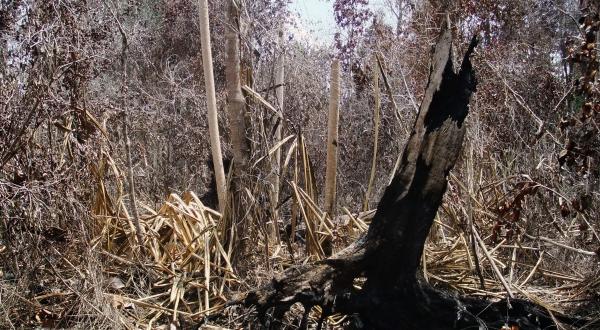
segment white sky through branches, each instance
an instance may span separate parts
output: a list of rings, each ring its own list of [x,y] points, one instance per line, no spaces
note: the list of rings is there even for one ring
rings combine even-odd
[[[296,38],[306,42],[318,45],[331,45],[337,28],[334,17],[333,6],[333,0],[292,0],[290,4],[290,9],[292,14],[296,15],[296,27],[292,29],[292,34]],[[393,16],[387,4],[388,0],[370,0],[369,4],[370,10],[377,14],[381,13],[384,20],[388,23],[393,22]]]

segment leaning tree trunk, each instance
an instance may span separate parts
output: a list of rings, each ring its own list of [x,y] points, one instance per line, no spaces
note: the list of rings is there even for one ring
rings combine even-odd
[[[268,311],[273,310],[272,316],[277,320],[294,303],[303,303],[306,313],[300,327],[307,327],[308,313],[313,306],[321,306],[323,312],[318,329],[325,317],[335,312],[357,316],[366,329],[447,329],[486,328],[499,329],[505,325],[518,324],[520,329],[535,329],[553,327],[553,322],[546,312],[535,304],[521,300],[491,302],[487,300],[464,297],[436,290],[420,279],[418,269],[425,241],[447,186],[447,176],[458,158],[463,141],[470,97],[475,90],[476,82],[470,57],[476,44],[475,38],[471,43],[459,70],[455,70],[452,60],[451,32],[446,30],[441,35],[434,51],[428,85],[415,123],[393,181],[386,189],[367,233],[351,246],[330,258],[314,264],[298,266],[287,270],[281,277],[274,279],[267,286],[249,293],[237,301],[257,307],[258,314],[264,322]],[[366,279],[360,290],[353,287],[356,277]]]
[[[223,166],[223,161],[220,142],[220,136],[219,132],[214,79],[212,54],[210,36],[210,29],[207,0],[198,0],[202,53],[202,60],[206,93],[208,113],[208,122],[212,157],[216,182],[219,207],[220,212],[225,211],[227,202],[225,176]]]

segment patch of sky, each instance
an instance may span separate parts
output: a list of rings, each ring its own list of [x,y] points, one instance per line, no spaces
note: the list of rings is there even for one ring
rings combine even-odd
[[[290,27],[290,31],[294,38],[300,41],[319,46],[328,46],[333,44],[334,36],[338,28],[335,21],[333,7],[333,0],[292,0],[289,7],[292,14],[293,21]],[[380,17],[384,22],[393,26],[396,19],[390,7],[391,0],[369,0],[369,7],[373,13]]]
[[[0,40],[0,42],[5,44],[5,48],[0,51],[1,55],[4,51],[6,56],[1,56],[5,59],[5,63],[7,70],[7,74],[16,77],[20,92],[24,94],[24,83],[27,77],[22,68],[28,64],[31,60],[31,56],[27,48],[24,34],[26,33],[25,27],[29,19],[29,12],[31,5],[28,1],[24,1],[19,4],[15,11],[14,24],[11,30],[7,31]],[[6,10],[9,4],[3,1],[0,5],[0,10]],[[8,78],[6,77],[0,76],[3,80]]]

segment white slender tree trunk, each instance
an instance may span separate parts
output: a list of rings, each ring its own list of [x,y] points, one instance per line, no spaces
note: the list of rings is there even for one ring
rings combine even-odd
[[[214,167],[219,205],[219,209],[222,213],[226,208],[227,200],[226,193],[226,186],[219,132],[214,79],[212,54],[211,47],[208,8],[207,0],[198,0],[200,24],[202,52],[202,58],[205,84],[208,112],[208,120],[211,148]]]
[[[339,105],[340,101],[340,64],[338,59],[334,59],[331,66],[329,115],[328,122],[327,158],[325,188],[324,209],[332,219],[335,215],[336,180],[337,162],[338,138]]]

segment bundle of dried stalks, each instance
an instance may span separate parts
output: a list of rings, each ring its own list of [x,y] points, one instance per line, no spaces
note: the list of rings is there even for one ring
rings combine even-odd
[[[115,277],[108,286],[114,293],[110,294],[115,304],[123,307],[136,306],[142,311],[137,313],[138,323],[145,324],[151,327],[157,320],[169,318],[176,321],[180,315],[187,319],[197,319],[222,308],[226,300],[224,290],[238,281],[230,262],[231,251],[220,243],[225,241],[225,231],[222,227],[222,217],[220,213],[205,206],[193,192],[186,192],[181,197],[172,193],[157,211],[147,206],[142,206],[147,212],[140,217],[140,224],[144,232],[144,243],[141,249],[137,246],[135,229],[125,208],[122,195],[115,199],[111,198],[104,185],[103,181],[99,180],[94,211],[99,224],[100,233],[93,246],[101,245],[104,250],[103,254],[110,256],[116,261],[112,272],[130,275],[127,269],[132,267],[139,267],[145,270],[150,281],[150,290],[145,295],[127,289],[128,281]],[[104,173],[106,161],[102,163],[97,172]],[[119,169],[112,165],[116,175]],[[142,258],[138,252],[144,250]],[[114,268],[123,267],[121,271]]]

